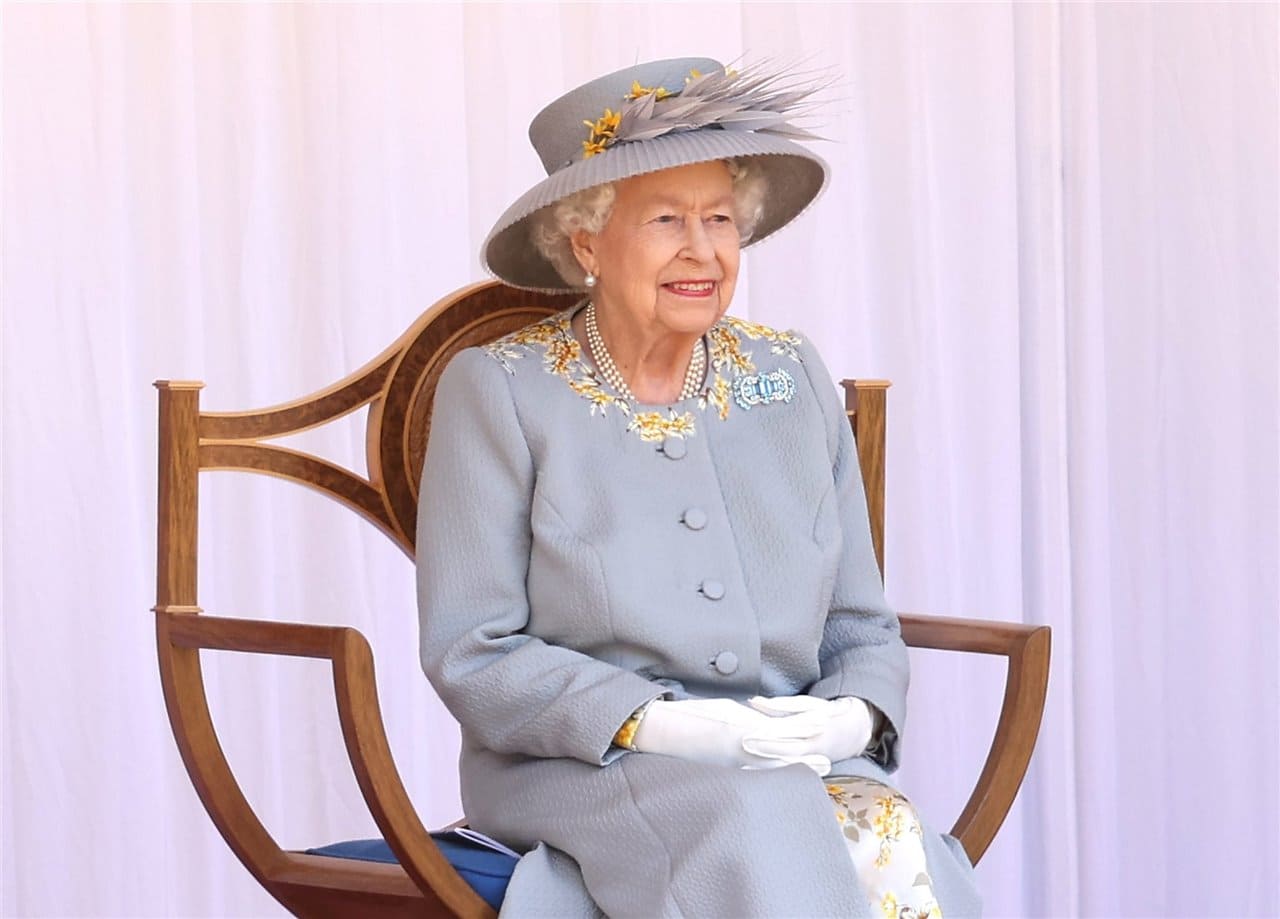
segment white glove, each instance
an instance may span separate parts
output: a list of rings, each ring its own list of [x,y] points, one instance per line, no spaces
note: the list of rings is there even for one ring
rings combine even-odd
[[[817,755],[832,763],[858,756],[865,752],[872,738],[874,721],[870,707],[864,700],[854,697],[844,697],[828,700],[806,695],[775,698],[753,697],[747,703],[755,710],[783,721],[797,722],[791,726],[791,735],[782,737],[751,733],[743,739],[743,748],[748,753],[764,757],[777,756],[794,760],[800,757]],[[805,725],[812,729],[806,737]]]
[[[801,763],[823,776],[830,771],[830,761],[825,756],[800,748],[816,745],[819,728],[812,719],[804,720],[769,715],[730,699],[691,699],[687,700],[655,700],[644,712],[632,742],[636,751],[663,754],[703,763],[749,769],[766,769]],[[744,750],[744,738],[749,735],[763,745],[798,744],[796,754],[769,751],[761,754]]]

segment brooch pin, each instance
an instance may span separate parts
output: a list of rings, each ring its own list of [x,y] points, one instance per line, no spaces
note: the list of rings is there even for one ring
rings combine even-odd
[[[733,390],[735,400],[744,410],[748,410],[754,406],[774,402],[789,403],[795,395],[796,389],[794,380],[784,368],[768,372],[739,376],[734,379]]]

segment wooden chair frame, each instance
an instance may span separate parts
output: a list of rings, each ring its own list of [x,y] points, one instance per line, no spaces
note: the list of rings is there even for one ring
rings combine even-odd
[[[205,616],[197,603],[198,476],[203,469],[238,469],[274,475],[312,487],[361,513],[412,557],[418,477],[436,379],[450,356],[463,347],[488,341],[572,304],[574,297],[534,294],[487,281],[463,289],[435,304],[388,349],[356,373],[307,398],[259,411],[238,413],[201,412],[199,402],[201,383],[159,380],[159,461],[156,628],[161,678],[172,729],[194,787],[223,838],[257,880],[293,914],[308,916],[449,916],[490,919],[495,913],[447,863],[420,821],[399,777],[383,728],[370,646],[356,629]],[[400,864],[388,865],[282,851],[250,807],[223,752],[209,710],[199,655],[205,649],[326,659],[331,663],[339,719],[352,769],[376,823]],[[1039,728],[1047,686],[1050,629],[1040,626],[902,615],[903,635],[910,646],[1000,655],[1009,658],[1004,699],[993,742],[977,784],[952,831],[976,864],[1003,822],[1025,774]],[[845,381],[846,405],[857,440],[877,556],[883,572],[885,381]],[[367,438],[368,478],[320,458],[264,442],[325,424],[369,404]]]

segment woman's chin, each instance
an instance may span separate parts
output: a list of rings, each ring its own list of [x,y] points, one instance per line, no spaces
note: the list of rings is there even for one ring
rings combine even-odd
[[[705,333],[727,310],[728,302],[722,298],[719,287],[707,294],[696,297],[672,292],[664,288],[660,300],[660,314],[664,316],[665,324],[674,329],[699,334]]]

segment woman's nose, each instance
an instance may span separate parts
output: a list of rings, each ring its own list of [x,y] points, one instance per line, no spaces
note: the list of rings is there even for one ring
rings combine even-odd
[[[698,219],[689,219],[685,221],[686,233],[685,243],[682,254],[685,258],[700,262],[710,262],[714,256],[714,248],[702,220]]]

